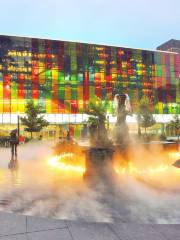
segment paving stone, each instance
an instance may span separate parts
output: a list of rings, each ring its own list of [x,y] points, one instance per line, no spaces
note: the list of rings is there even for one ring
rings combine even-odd
[[[27,237],[27,235],[25,234],[20,234],[16,235],[13,235],[0,237],[0,240],[28,240]]]
[[[0,213],[0,240],[180,240],[180,225],[172,224],[165,224],[163,225],[159,224],[155,225],[151,224],[147,225],[130,223],[115,223],[111,224],[105,223],[92,223],[72,221],[66,221],[54,219],[50,219],[44,218],[19,215],[1,212]]]
[[[162,234],[167,240],[180,240],[180,225],[176,224],[166,224],[162,225],[153,225],[153,229],[154,229],[158,232]]]
[[[66,229],[57,229],[55,230],[44,231],[29,233],[27,234],[28,240],[72,240],[72,238],[68,230]]]
[[[120,240],[116,235],[116,234],[111,231],[107,224],[95,223],[83,223],[71,222],[67,222],[68,226],[69,229],[73,237],[73,240]]]
[[[26,217],[22,215],[18,215],[9,213],[0,212],[0,236],[7,235],[17,234],[20,233],[25,233],[26,231]]]
[[[151,225],[129,224],[112,224],[108,226],[117,234],[120,239],[127,240],[167,240],[161,233],[156,231]]]
[[[44,230],[48,230],[48,229],[50,230],[63,228],[67,228],[67,226],[65,222],[66,221],[60,220],[47,218],[33,217],[27,217],[27,232],[31,232]]]

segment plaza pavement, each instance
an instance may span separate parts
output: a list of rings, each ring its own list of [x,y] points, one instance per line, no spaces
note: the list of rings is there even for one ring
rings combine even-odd
[[[0,240],[180,240],[180,225],[154,225],[150,224],[146,225],[141,224],[127,223],[118,222],[112,223],[92,223],[75,221],[51,219],[20,215],[12,214],[10,213],[0,212]]]

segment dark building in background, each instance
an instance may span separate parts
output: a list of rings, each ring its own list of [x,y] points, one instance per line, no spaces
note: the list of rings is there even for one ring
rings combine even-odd
[[[157,50],[168,51],[172,52],[176,52],[180,54],[180,40],[178,40],[172,39],[164,43],[157,47]]]

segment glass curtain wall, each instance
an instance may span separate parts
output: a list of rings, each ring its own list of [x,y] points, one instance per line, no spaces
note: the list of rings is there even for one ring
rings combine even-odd
[[[161,52],[100,45],[69,42],[31,38],[0,36],[0,113],[24,113],[26,101],[32,99],[43,106],[47,113],[51,113],[55,114],[62,113],[70,113],[74,114],[82,112],[88,104],[89,100],[95,96],[109,101],[109,114],[112,110],[112,102],[113,98],[116,93],[126,93],[129,95],[134,111],[136,110],[139,100],[144,96],[149,97],[149,103],[155,114],[176,114],[180,113],[179,72],[179,55],[174,53]]]

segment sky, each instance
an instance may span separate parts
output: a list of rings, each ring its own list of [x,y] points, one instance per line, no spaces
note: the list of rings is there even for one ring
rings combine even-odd
[[[135,48],[154,49],[162,43],[170,39],[180,39],[180,0],[90,0],[92,1],[84,0],[0,0],[0,35],[9,35],[35,37],[73,41],[112,45],[122,46]]]

